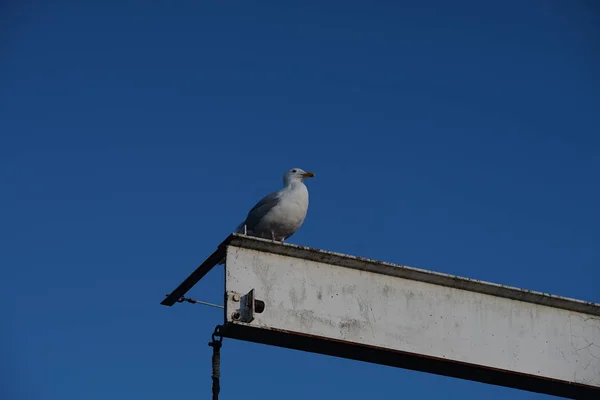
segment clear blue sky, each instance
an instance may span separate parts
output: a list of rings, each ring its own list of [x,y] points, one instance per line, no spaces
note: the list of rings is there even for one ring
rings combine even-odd
[[[290,242],[592,301],[600,302],[600,81],[600,9],[594,1],[387,1],[87,1],[2,2],[0,82],[1,253],[3,312],[1,345],[3,398],[59,400],[210,398],[210,332],[222,319],[220,310],[190,305],[162,306],[158,303],[220,243],[261,196],[280,188],[282,173],[294,166],[317,173],[309,183],[311,203],[306,223]],[[547,396],[404,370],[225,339],[222,357],[222,398],[346,399],[388,398],[539,399]],[[196,299],[220,302],[223,277],[215,270],[189,293]]]

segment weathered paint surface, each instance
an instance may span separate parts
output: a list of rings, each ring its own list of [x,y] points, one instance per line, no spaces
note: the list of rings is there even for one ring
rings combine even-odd
[[[481,290],[472,291],[453,283],[452,276],[434,282],[406,278],[408,272],[402,271],[379,273],[372,268],[342,266],[311,259],[234,246],[230,244],[227,249],[226,276],[226,290],[244,293],[254,288],[256,297],[265,302],[265,311],[255,315],[254,326],[289,331],[451,360],[596,387],[600,386],[600,306],[569,299],[524,294],[523,298],[531,297],[535,302],[517,300],[519,291],[509,287],[503,295],[501,287],[478,282]],[[230,312],[240,305],[228,300],[226,313],[228,322],[232,322]],[[591,310],[591,313],[575,311],[580,309]]]

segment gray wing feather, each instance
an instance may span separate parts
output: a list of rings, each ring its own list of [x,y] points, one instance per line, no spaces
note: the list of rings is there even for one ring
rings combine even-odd
[[[239,233],[243,233],[243,226],[246,225],[248,231],[252,231],[264,216],[275,206],[279,203],[280,199],[280,192],[275,192],[265,196],[263,199],[262,199],[249,211],[245,221],[240,224],[236,230]]]

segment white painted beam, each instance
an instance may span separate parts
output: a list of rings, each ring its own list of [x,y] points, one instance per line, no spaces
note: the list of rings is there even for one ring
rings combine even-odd
[[[237,235],[233,235],[221,246],[226,247],[226,303],[224,335],[229,337],[429,372],[572,398],[600,398],[600,304],[586,302],[366,259]],[[243,301],[232,293],[244,295],[254,289],[255,298],[264,302],[264,311],[255,314],[251,322],[242,321],[248,316]]]

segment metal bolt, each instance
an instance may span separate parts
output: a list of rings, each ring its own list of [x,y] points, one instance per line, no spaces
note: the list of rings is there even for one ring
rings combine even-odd
[[[260,300],[255,300],[254,304],[255,312],[257,313],[261,313],[263,312],[265,308],[265,304],[264,301]]]
[[[241,315],[239,311],[234,311],[236,312],[232,313],[232,319],[237,321],[238,320],[240,319]]]
[[[234,293],[232,297],[233,301],[238,302],[240,299],[240,295],[238,293]]]

